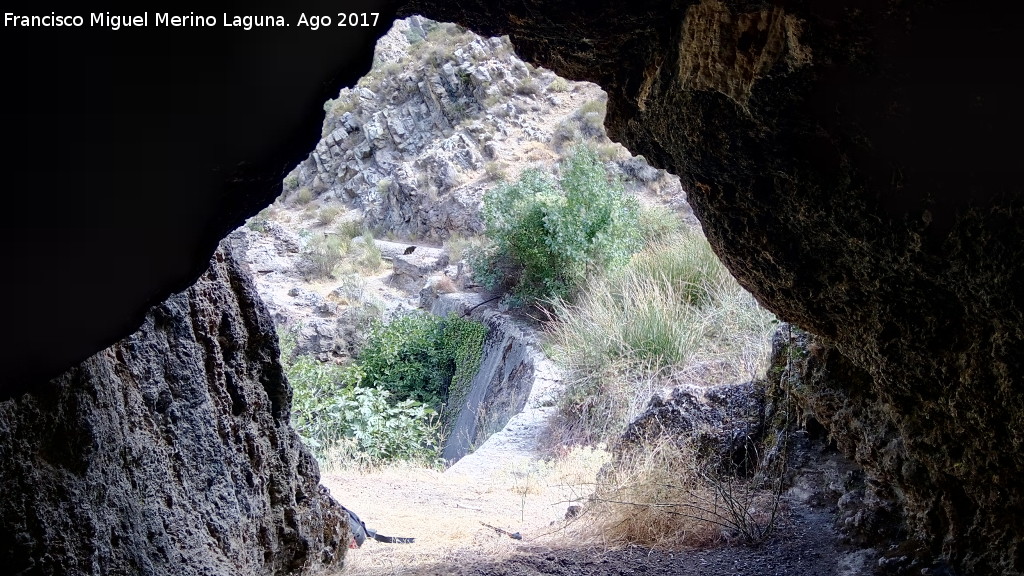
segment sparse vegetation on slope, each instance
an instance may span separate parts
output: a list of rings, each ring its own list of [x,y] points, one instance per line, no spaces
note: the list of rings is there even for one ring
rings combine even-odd
[[[694,376],[693,380],[707,385],[754,378],[764,369],[775,319],[733,280],[700,233],[687,229],[642,250],[623,268],[591,279],[575,304],[558,301],[553,308],[557,320],[548,326],[556,357],[570,370],[570,383],[560,404],[559,435],[567,443],[613,442],[655,391]]]

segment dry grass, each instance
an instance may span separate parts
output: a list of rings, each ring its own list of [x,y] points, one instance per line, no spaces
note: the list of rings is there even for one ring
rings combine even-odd
[[[651,227],[667,238],[646,247],[623,269],[592,280],[575,305],[558,303],[554,309],[558,318],[549,331],[557,356],[569,370],[569,379],[552,426],[552,440],[560,443],[614,441],[645,407],[652,396],[682,382],[706,386],[754,379],[766,369],[774,318],[734,281],[698,231],[675,231],[661,224]],[[608,547],[635,545],[672,549],[709,546],[726,539],[760,540],[771,529],[778,507],[779,470],[758,470],[749,479],[725,473],[698,461],[690,447],[677,438],[674,442],[659,442],[617,455],[617,461],[602,477],[581,525],[579,537],[591,544]]]
[[[682,380],[704,386],[754,379],[766,367],[775,317],[758,306],[755,300],[738,285],[711,250],[704,237],[695,231],[683,231],[638,253],[625,268],[590,282],[575,304],[559,302],[553,306],[557,321],[549,325],[548,334],[555,357],[569,370],[568,382],[552,432],[558,443],[613,441],[656,391]]]
[[[592,505],[588,509],[580,535],[590,543],[611,548],[632,545],[672,549],[709,545],[719,542],[722,537],[722,511],[715,503],[713,491],[702,485],[696,474],[694,458],[688,451],[668,443],[663,443],[644,452],[633,454],[633,461],[618,464],[599,485]]]
[[[558,542],[561,533],[556,532],[568,504],[585,500],[593,490],[593,480],[599,468],[610,459],[608,453],[601,449],[586,448],[568,452],[555,462],[512,457],[499,472],[482,477],[452,471],[444,472],[400,464],[374,469],[335,469],[323,475],[322,482],[348,507],[359,514],[369,527],[387,535],[416,537],[415,544],[391,545],[368,541],[362,548],[348,551],[344,574],[354,576],[377,576],[435,574],[438,567],[463,562],[466,557],[499,560],[514,553],[522,543]],[[523,540],[514,540],[486,525],[522,534]]]
[[[474,250],[478,250],[486,242],[482,237],[477,236],[466,238],[454,233],[445,241],[443,245],[448,254],[450,262],[455,263],[463,260]]]
[[[672,550],[706,547],[735,539],[757,541],[767,536],[779,511],[779,495],[770,481],[762,487],[757,484],[767,479],[757,475],[747,478],[710,471],[708,465],[699,461],[689,446],[669,441],[662,441],[628,452],[604,475],[579,525],[572,528],[580,541],[608,548],[615,548],[633,545]]]

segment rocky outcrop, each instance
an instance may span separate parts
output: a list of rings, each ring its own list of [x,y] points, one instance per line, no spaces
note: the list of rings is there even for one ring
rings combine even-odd
[[[324,136],[309,156],[286,179],[285,198],[304,187],[322,201],[343,203],[362,212],[366,225],[405,238],[447,239],[453,233],[467,237],[484,231],[479,209],[484,192],[502,179],[514,177],[518,165],[536,165],[552,169],[562,147],[577,140],[609,145],[602,123],[604,94],[593,84],[571,83],[521,61],[506,38],[484,38],[453,25],[414,16],[397,22],[378,43],[374,67],[353,89],[346,88],[325,104]],[[608,164],[632,184],[661,189],[687,209],[676,179],[619,149],[625,158]],[[578,112],[579,106],[592,102],[592,111]]]
[[[453,194],[465,173],[481,172],[487,159],[486,145],[489,138],[482,131],[454,130],[464,121],[483,116],[488,96],[503,99],[530,78],[530,71],[515,56],[506,40],[481,38],[414,17],[398,23],[381,42],[374,72],[353,89],[345,89],[324,107],[328,110],[323,139],[296,171],[296,185],[318,189],[322,198],[349,202],[362,210],[367,224],[405,236],[447,237],[443,232],[479,233],[483,228],[476,208],[481,190],[463,189]],[[417,39],[413,46],[407,38]]]
[[[544,428],[554,409],[555,398],[564,385],[564,374],[540,349],[537,332],[521,321],[499,311],[493,305],[495,298],[483,293],[451,293],[425,298],[423,305],[436,315],[461,314],[487,325],[488,335],[483,346],[480,367],[465,390],[453,390],[449,394],[457,415],[443,451],[443,457],[450,465],[485,445],[493,460],[490,466],[500,467],[507,461],[500,455],[503,451],[512,450],[522,454],[534,454],[540,429]],[[487,456],[474,459],[478,468]]]
[[[756,464],[765,433],[765,404],[763,382],[744,382],[707,387],[688,385],[673,388],[664,398],[659,394],[653,396],[645,410],[630,422],[615,448],[618,453],[627,453],[633,448],[646,449],[663,441],[685,444],[701,460],[715,466],[722,466],[731,473]]]
[[[0,403],[0,489],[7,495],[0,500],[0,562],[10,574],[158,574],[211,575],[311,573],[341,567],[346,547],[346,515],[319,484],[319,467],[289,425],[291,391],[278,360],[279,352],[273,325],[243,265],[226,246],[216,252],[208,270],[192,288],[151,309],[139,331],[66,372],[44,390]]]
[[[821,419],[876,480],[890,485],[906,507],[910,534],[932,555],[945,557],[966,574],[1024,574],[1024,485],[1014,480],[1024,475],[1024,354],[1024,273],[1024,196],[1006,168],[1018,162],[1012,146],[1024,126],[1024,115],[1000,79],[1022,49],[997,29],[998,16],[985,8],[947,3],[861,3],[840,6],[806,2],[663,2],[537,5],[531,1],[454,3],[414,0],[404,10],[459,23],[485,34],[508,34],[520,55],[570,78],[594,81],[609,93],[607,128],[612,138],[679,175],[710,242],[739,281],[777,315],[813,332],[848,377],[821,383]]]

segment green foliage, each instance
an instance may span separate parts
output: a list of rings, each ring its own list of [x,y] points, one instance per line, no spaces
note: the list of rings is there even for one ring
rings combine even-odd
[[[424,33],[419,29],[410,27],[405,30],[404,34],[410,44],[414,46],[419,43],[423,41],[425,37]]]
[[[301,267],[307,279],[315,279],[328,277],[341,262],[347,252],[348,244],[344,239],[334,235],[316,234],[307,240],[300,254]]]
[[[491,289],[511,288],[512,302],[537,303],[552,299],[566,299],[592,273],[623,265],[640,245],[637,223],[639,209],[635,198],[626,196],[621,183],[610,178],[593,149],[577,146],[565,163],[561,178],[557,181],[536,170],[526,170],[516,182],[499,186],[485,194],[483,215],[487,234],[493,244],[471,258],[476,278]]]
[[[341,453],[347,459],[371,465],[377,465],[396,460],[412,461],[430,465],[436,463],[440,457],[441,443],[440,425],[434,409],[413,400],[393,401],[388,390],[362,386],[364,371],[356,363],[345,366],[319,362],[308,356],[293,357],[294,339],[286,335],[281,335],[282,363],[293,390],[292,411],[292,425],[318,458],[323,461]]]
[[[448,253],[450,262],[457,263],[470,255],[474,250],[479,248],[485,241],[482,237],[475,237],[465,238],[454,232],[448,239],[444,241],[444,250]]]
[[[328,226],[343,212],[341,207],[331,205],[333,206],[326,206],[320,209],[317,213],[317,223],[324,226]]]
[[[496,161],[491,161],[486,163],[484,169],[486,177],[490,180],[495,181],[504,181],[507,177],[507,166],[504,162]]]
[[[286,192],[294,190],[298,187],[298,180],[299,182],[298,173],[292,172],[285,177],[283,181],[283,187]]]
[[[355,110],[357,103],[357,98],[349,90],[343,90],[336,99],[328,99],[324,105],[324,110],[328,115],[339,118],[346,113]]]
[[[246,227],[255,232],[266,233],[271,216],[273,211],[271,207],[267,207],[246,221]]]
[[[483,324],[456,316],[440,317],[422,313],[414,313],[397,318],[388,324],[378,323],[372,328],[358,360],[365,373],[365,381],[369,385],[387,389],[401,399],[413,399],[429,405],[440,406],[448,400],[450,388],[460,389],[466,386],[478,368],[487,329]]]
[[[363,234],[362,253],[357,262],[364,271],[373,273],[379,271],[383,263],[382,254],[374,241],[373,234],[367,229]]]
[[[606,98],[602,98],[585,103],[574,113],[574,117],[579,120],[582,132],[586,135],[592,137],[598,137],[604,134],[604,124],[607,102]]]
[[[362,219],[347,219],[340,222],[336,227],[336,234],[340,237],[344,239],[347,244],[349,242],[354,238],[363,234],[364,224]]]

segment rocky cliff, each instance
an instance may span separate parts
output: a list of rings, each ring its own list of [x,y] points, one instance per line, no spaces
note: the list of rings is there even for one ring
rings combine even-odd
[[[287,574],[341,567],[346,547],[347,523],[342,511],[319,484],[318,466],[289,425],[291,392],[278,360],[279,352],[273,326],[245,268],[228,247],[216,252],[206,273],[190,288],[150,310],[140,330],[61,375],[44,390],[0,403],[0,537],[0,562],[10,574],[171,574],[194,575]]]
[[[610,167],[620,172],[628,183],[676,200],[679,210],[690,211],[677,180],[607,140],[603,125],[606,95],[593,83],[569,82],[519,59],[507,38],[484,38],[453,24],[413,16],[399,21],[378,42],[374,67],[354,88],[345,88],[325,105],[323,137],[309,156],[285,180],[284,199],[294,198],[304,188],[323,204],[341,204],[359,210],[366,226],[398,236],[439,241],[454,233],[467,237],[484,231],[479,211],[483,193],[503,179],[513,178],[527,165],[552,170],[565,148],[578,141],[604,146]]]

